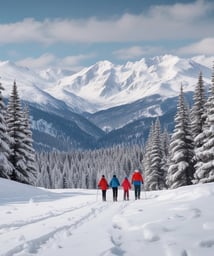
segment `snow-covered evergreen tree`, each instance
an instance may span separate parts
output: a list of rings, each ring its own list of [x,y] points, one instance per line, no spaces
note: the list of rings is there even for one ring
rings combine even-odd
[[[164,182],[163,177],[164,179],[163,170],[161,164],[162,157],[163,155],[161,141],[161,131],[159,118],[157,118],[155,124],[154,123],[154,128],[152,136],[152,144],[150,154],[150,168],[149,175],[147,178],[147,186],[149,190],[156,190],[163,189],[164,185]]]
[[[23,117],[24,131],[25,137],[23,141],[24,143],[25,154],[26,164],[29,180],[28,182],[31,184],[34,184],[36,180],[37,170],[36,171],[35,158],[35,150],[33,149],[33,145],[32,132],[30,126],[30,121],[29,110],[27,106],[26,106],[23,113]]]
[[[214,128],[214,66],[213,69],[212,80],[211,85],[209,91],[209,96],[207,101],[205,105],[206,109],[206,119],[205,123],[203,127],[203,131],[200,135],[201,147],[198,148],[196,152],[196,159],[197,161],[195,167],[196,167],[196,171],[194,175],[195,180],[194,181],[195,183],[199,182],[204,183],[210,182],[214,182]]]
[[[7,132],[7,127],[5,119],[5,109],[6,111],[5,105],[3,101],[2,90],[5,90],[0,82],[0,177],[7,178],[9,178],[12,173],[13,169],[13,166],[9,160],[9,159],[11,152],[10,147],[11,139]]]
[[[168,150],[168,146],[167,137],[169,140],[169,136],[167,132],[165,130],[164,136],[161,132],[161,130],[159,118],[157,118],[154,124],[151,125],[149,134],[145,147],[144,151],[145,149],[144,157],[142,162],[144,178],[144,185],[146,190],[157,190],[162,189],[167,186],[165,184],[166,170],[166,166]]]
[[[205,88],[203,80],[202,72],[199,73],[198,81],[197,85],[196,85],[193,98],[194,102],[191,112],[191,125],[192,135],[194,139],[194,143],[196,148],[200,146],[201,146],[201,144],[200,140],[197,136],[201,133],[205,122],[206,117],[205,112],[205,105],[206,101],[205,92]]]
[[[170,137],[170,136],[166,128],[165,128],[161,136],[162,153],[161,167],[162,167],[163,174],[164,188],[168,187],[166,186],[167,182],[167,173],[169,166],[168,159],[169,153]]]
[[[144,188],[145,190],[149,190],[150,188],[150,181],[152,178],[151,176],[150,178],[151,172],[151,153],[153,141],[154,127],[154,123],[152,123],[150,129],[148,137],[145,145],[144,152],[144,156],[142,162],[143,170],[144,184]]]
[[[39,172],[38,172],[36,181],[35,185],[40,187],[51,188],[51,175],[49,171],[48,164],[49,166],[49,157],[48,159],[49,153],[43,152],[39,153],[37,153],[35,159],[36,157],[36,167]]]
[[[11,144],[10,145],[11,151],[10,160],[14,167],[13,172],[11,176],[11,179],[24,183],[30,183],[31,181],[31,174],[28,170],[26,157],[27,155],[25,142],[26,140],[25,128],[25,124],[23,116],[23,113],[21,109],[21,104],[17,89],[16,82],[14,82],[11,95],[10,95],[8,104],[7,109],[7,113],[6,120],[9,134],[12,138],[13,139]]]
[[[181,85],[181,91],[179,97],[177,108],[177,112],[175,118],[175,127],[172,136],[169,149],[169,167],[167,175],[167,179],[169,188],[176,188],[181,186],[188,185],[192,184],[192,181],[194,172],[193,159],[194,155],[193,146],[193,140],[191,134],[190,123],[188,109],[184,101],[183,89]]]

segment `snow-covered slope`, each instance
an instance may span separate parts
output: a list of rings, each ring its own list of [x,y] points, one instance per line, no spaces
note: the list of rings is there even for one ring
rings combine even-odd
[[[64,92],[63,88],[59,86],[57,81],[69,74],[74,73],[66,70],[54,69],[48,69],[36,72],[27,68],[18,66],[10,61],[0,62],[0,81],[5,89],[3,93],[3,97],[8,97],[12,90],[12,86],[15,80],[17,85],[19,94],[21,99],[32,103],[41,105],[44,109],[47,105],[50,109],[51,107],[61,109],[63,104],[75,112],[81,112],[82,108],[83,109],[95,110],[92,105],[87,103],[87,100],[82,99],[76,95],[68,92]],[[59,97],[61,93],[63,93],[63,97]],[[49,91],[53,92],[55,93],[50,94]]]
[[[0,81],[5,89],[3,96],[8,97],[11,92],[14,80],[16,80],[19,94],[21,99],[29,102],[36,145],[50,149],[54,147],[59,150],[66,150],[77,147],[84,148],[89,148],[93,145],[99,146],[98,140],[106,134],[98,128],[108,131],[117,130],[117,134],[110,134],[102,140],[101,145],[105,144],[107,140],[114,144],[116,139],[121,138],[118,143],[125,142],[125,138],[136,138],[140,137],[135,135],[141,131],[142,139],[146,139],[147,130],[153,117],[154,119],[157,115],[168,121],[162,124],[170,128],[176,107],[176,98],[179,94],[180,86],[182,84],[185,92],[193,92],[198,79],[199,72],[202,71],[205,85],[211,84],[212,64],[213,57],[198,56],[188,59],[183,59],[176,56],[167,55],[150,58],[144,58],[135,62],[128,62],[123,65],[115,65],[108,61],[101,61],[76,73],[71,70],[63,70],[58,68],[35,71],[17,65],[9,61],[0,62]],[[68,146],[63,149],[64,141],[68,141]],[[59,139],[64,138],[61,146],[59,146]],[[170,119],[165,116],[170,114]],[[48,139],[44,144],[44,138]]]
[[[9,61],[4,61],[6,62],[0,62],[0,75],[1,79],[0,81],[2,84],[5,90],[2,94],[7,97],[11,92],[12,90],[12,86],[14,81],[16,81],[18,87],[19,95],[20,93],[22,100],[26,100],[40,104],[44,104],[48,102],[52,97],[49,96],[45,93],[43,91],[48,84],[48,81],[43,79],[30,69],[18,66],[13,63]]]
[[[166,191],[160,191],[142,192],[141,200],[134,201],[134,192],[130,190],[130,201],[123,201],[123,191],[119,189],[118,202],[112,202],[112,190],[107,191],[107,202],[101,202],[101,191],[91,190],[70,189],[58,190],[47,190],[33,187],[0,178],[0,256],[28,255],[51,256],[62,256],[73,255],[84,256],[88,255],[101,256],[128,255],[126,256],[150,255],[167,256],[165,255],[182,256],[192,255],[197,256],[213,256],[214,246],[214,220],[213,216],[214,208],[214,183],[188,186]]]
[[[170,55],[163,56],[145,59],[144,58],[136,62],[129,62],[124,65],[117,66],[107,61],[99,62],[92,66],[84,69],[78,73],[60,80],[61,90],[72,93],[82,98],[89,100],[92,103],[98,103],[97,111],[103,109],[133,102],[139,99],[153,95],[158,94],[165,98],[178,96],[181,84],[182,84],[185,92],[194,90],[195,85],[197,82],[199,72],[202,71],[203,73],[205,84],[210,82],[212,64],[210,59],[203,58],[187,59],[183,59]],[[208,62],[210,62],[210,67],[206,67]],[[54,96],[54,91],[50,93]],[[206,62],[206,65],[201,64]]]
[[[56,69],[52,70],[48,69],[38,72],[34,72],[26,68],[19,67],[10,62],[0,62],[0,71],[1,81],[6,90],[4,95],[9,95],[12,86],[13,80],[16,80],[20,92],[21,98],[41,104],[45,104],[56,99],[64,102],[70,108],[79,113],[84,112],[96,112],[100,110],[133,102],[142,98],[158,94],[165,98],[178,96],[180,87],[182,83],[185,91],[193,91],[198,78],[199,71],[202,71],[205,83],[210,83],[212,64],[213,57],[198,56],[190,59],[183,59],[176,56],[167,55],[150,58],[144,58],[135,62],[128,62],[123,65],[115,65],[108,61],[101,61],[74,74],[72,71]]]

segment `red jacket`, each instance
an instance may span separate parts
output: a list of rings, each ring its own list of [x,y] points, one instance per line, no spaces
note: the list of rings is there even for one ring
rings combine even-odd
[[[142,176],[140,172],[134,172],[132,176],[132,183],[135,185],[139,185],[143,183],[144,181]]]
[[[98,184],[98,187],[102,190],[107,190],[108,188],[108,184],[107,180],[103,177],[102,177]]]
[[[127,191],[127,190],[131,189],[131,184],[128,179],[129,178],[125,178],[121,185],[122,185],[123,189]]]

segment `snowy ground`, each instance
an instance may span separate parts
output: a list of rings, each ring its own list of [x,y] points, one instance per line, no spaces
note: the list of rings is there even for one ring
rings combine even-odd
[[[101,193],[94,190],[47,190],[35,188],[6,180],[0,178],[0,256],[27,256],[31,255],[48,256],[71,256],[75,255],[82,256],[106,256],[110,255],[123,256],[136,256],[140,255],[151,256],[214,256],[214,183],[185,187],[170,191],[152,192],[142,193],[142,199],[137,201],[133,200],[133,191],[131,191],[131,201],[122,201],[122,191],[119,191],[119,202],[113,202],[111,189],[107,194],[107,202],[101,202]]]

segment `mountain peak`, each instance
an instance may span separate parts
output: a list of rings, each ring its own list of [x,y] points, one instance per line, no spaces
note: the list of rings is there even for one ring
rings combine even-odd
[[[60,69],[47,69],[39,73],[34,72],[28,69],[22,68],[9,61],[4,62],[0,62],[1,72],[1,83],[7,87],[5,89],[7,96],[9,93],[7,84],[12,86],[12,81],[16,80],[21,92],[21,97],[29,101],[36,102],[41,100],[45,102],[44,96],[49,94],[48,103],[51,99],[60,100],[77,111],[82,112],[93,110],[97,111],[111,107],[118,106],[122,104],[127,104],[151,95],[158,94],[164,97],[173,97],[179,94],[180,83],[184,84],[184,91],[193,91],[198,79],[199,71],[202,71],[203,77],[205,84],[210,83],[212,64],[214,58],[202,56],[198,56],[188,59],[168,54],[168,55],[157,56],[148,58],[143,58],[135,62],[128,62],[123,65],[116,65],[107,60],[100,61],[75,73],[71,71],[67,71]],[[37,97],[30,98],[34,89]],[[42,93],[42,97],[38,96]]]
[[[103,61],[99,61],[94,65],[103,66],[109,67],[113,66],[113,63],[107,60],[101,60]]]
[[[102,61],[98,62],[94,65],[89,67],[80,73],[70,77],[69,88],[73,92],[78,94],[78,96],[100,105],[100,109],[104,109],[110,106],[115,106],[132,102],[141,98],[155,94],[159,94],[165,97],[173,97],[178,95],[181,82],[185,85],[185,91],[193,91],[198,78],[198,71],[202,68],[205,72],[204,81],[208,82],[211,76],[207,72],[207,67],[191,59],[185,59],[172,55],[164,55],[151,58],[142,58],[141,60],[134,62],[127,62],[126,64],[118,66],[108,61]],[[73,86],[79,90],[74,91],[72,90]]]

